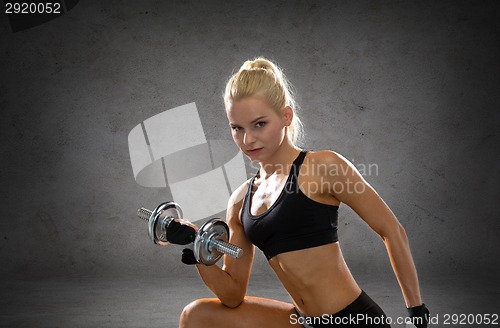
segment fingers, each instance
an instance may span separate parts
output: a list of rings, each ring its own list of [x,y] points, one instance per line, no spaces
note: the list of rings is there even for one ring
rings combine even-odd
[[[198,262],[195,257],[194,254],[193,250],[189,249],[183,249],[181,260],[184,264],[191,265],[197,264]]]
[[[428,327],[428,323],[429,317],[430,316],[429,311],[425,305],[426,304],[422,304],[422,305],[409,308],[407,308],[408,314],[412,321],[414,325],[418,328],[426,328]]]
[[[192,226],[184,224],[176,220],[172,220],[166,228],[166,238],[170,243],[175,244],[182,245],[186,245],[193,242],[195,238],[196,232]]]
[[[180,223],[191,227],[196,231],[198,231],[199,228],[195,225],[189,221],[185,219],[181,219],[177,218],[174,220]]]

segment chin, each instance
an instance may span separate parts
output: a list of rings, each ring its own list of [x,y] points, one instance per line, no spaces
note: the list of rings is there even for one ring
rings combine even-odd
[[[247,157],[249,160],[254,161],[258,161],[262,159],[262,153],[259,151],[258,153],[252,154],[244,153]]]

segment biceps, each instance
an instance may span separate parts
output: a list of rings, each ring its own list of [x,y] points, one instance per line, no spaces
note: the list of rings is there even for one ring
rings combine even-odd
[[[248,239],[245,234],[241,225],[242,224],[230,224],[230,237],[229,242],[243,249],[243,254],[240,258],[236,259],[229,256],[224,256],[224,261],[223,270],[232,276],[235,281],[243,283],[248,283],[250,275],[251,267],[253,261],[254,251],[254,247]]]
[[[230,228],[230,235],[229,242],[243,249],[243,256],[246,255],[253,254],[252,250],[253,250],[254,245],[250,242],[245,233],[242,226],[238,225],[237,227]]]

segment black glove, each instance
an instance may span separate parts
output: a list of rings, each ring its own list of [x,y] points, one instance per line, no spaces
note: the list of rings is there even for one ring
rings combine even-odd
[[[418,328],[427,328],[430,314],[428,309],[426,308],[425,304],[421,304],[423,305],[407,308],[408,314],[411,319],[413,324]]]
[[[198,262],[195,257],[194,254],[194,252],[190,249],[186,249],[188,248],[184,249],[183,250],[181,261],[185,264],[190,265],[198,264]]]
[[[173,244],[185,245],[193,242],[195,238],[196,233],[194,228],[185,224],[172,220],[168,225],[166,229],[167,235],[167,241]]]

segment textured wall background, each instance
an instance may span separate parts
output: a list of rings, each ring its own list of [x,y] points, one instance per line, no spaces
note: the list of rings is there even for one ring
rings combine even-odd
[[[137,206],[152,206],[170,197],[163,189],[143,188],[134,182],[126,140],[129,131],[143,120],[168,109],[192,102],[197,104],[207,139],[231,139],[221,97],[226,78],[246,60],[262,54],[280,63],[296,88],[307,135],[303,147],[310,149],[334,149],[359,166],[375,164],[379,169],[366,177],[388,203],[407,230],[421,277],[463,272],[474,273],[499,272],[500,227],[498,183],[499,115],[500,6],[498,1],[379,2],[375,1],[253,1],[242,3],[222,1],[81,1],[72,11],[50,22],[18,33],[12,33],[5,15],[0,16],[1,197],[2,215],[0,226],[0,276],[25,278],[90,275],[164,274],[169,273],[196,275],[195,270],[179,263],[180,249],[155,247],[148,239],[144,225],[134,217]],[[389,263],[382,242],[345,206],[341,208],[340,236],[347,262],[356,274],[390,275]],[[255,273],[269,273],[264,258],[259,252],[254,269]]]

